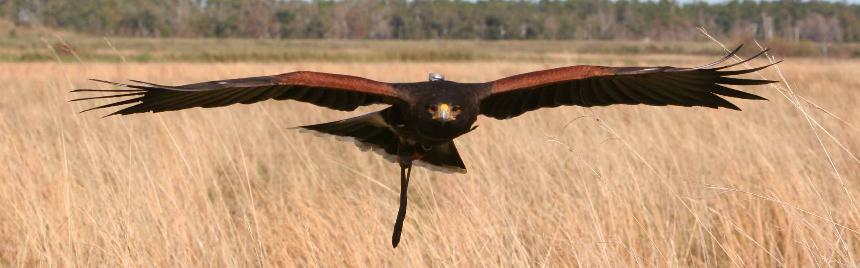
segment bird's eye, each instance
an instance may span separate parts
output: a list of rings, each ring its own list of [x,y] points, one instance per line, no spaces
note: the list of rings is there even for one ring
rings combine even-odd
[[[438,106],[433,105],[429,105],[428,108],[428,110],[432,112],[436,112],[438,108],[436,107]]]
[[[452,109],[453,112],[458,112],[462,109],[461,106],[457,105],[455,106],[453,106]]]

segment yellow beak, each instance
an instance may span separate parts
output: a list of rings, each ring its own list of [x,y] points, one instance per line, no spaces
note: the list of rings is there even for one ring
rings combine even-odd
[[[452,120],[450,106],[447,104],[442,103],[438,107],[436,118],[437,116],[437,120],[439,120],[443,122],[446,122]]]

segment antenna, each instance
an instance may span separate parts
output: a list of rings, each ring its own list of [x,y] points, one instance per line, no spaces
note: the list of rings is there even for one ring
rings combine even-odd
[[[443,75],[438,73],[431,73],[433,72],[429,73],[429,81],[443,81],[445,80]]]

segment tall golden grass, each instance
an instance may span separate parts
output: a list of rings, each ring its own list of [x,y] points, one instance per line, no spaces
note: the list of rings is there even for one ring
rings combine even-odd
[[[860,260],[860,162],[848,153],[860,153],[860,78],[858,61],[791,59],[779,66],[793,90],[806,100],[771,87],[744,87],[771,101],[735,101],[744,112],[699,108],[620,106],[587,109],[576,107],[539,110],[511,120],[479,119],[480,128],[456,141],[470,172],[464,175],[437,174],[419,168],[414,171],[403,241],[397,250],[389,246],[399,187],[398,167],[349,143],[297,133],[288,127],[336,120],[381,108],[370,107],[346,114],[299,103],[270,101],[259,104],[99,119],[103,112],[76,113],[101,102],[68,103],[71,88],[101,87],[85,78],[146,80],[171,84],[304,70],[353,74],[386,81],[420,81],[429,71],[442,72],[452,81],[483,81],[532,70],[584,62],[617,65],[696,65],[713,59],[698,56],[570,56],[567,62],[547,64],[514,62],[401,63],[167,64],[0,63],[0,239],[0,266],[162,266],[166,267],[311,266],[415,267],[420,266],[602,266],[617,267],[640,266],[855,266]],[[761,73],[770,79],[779,79],[771,69]]]

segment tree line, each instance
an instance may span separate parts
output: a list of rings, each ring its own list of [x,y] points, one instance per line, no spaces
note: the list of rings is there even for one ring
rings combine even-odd
[[[696,2],[618,0],[526,1],[371,0],[349,1],[224,0],[0,0],[0,16],[19,25],[35,25],[64,29],[96,35],[153,37],[318,38],[345,39],[515,39],[654,40],[690,40],[701,37],[695,28],[700,26],[721,37],[793,41],[806,40],[820,42],[860,42],[860,6],[844,2],[801,1],[797,0],[763,1],[734,0],[720,3]]]

